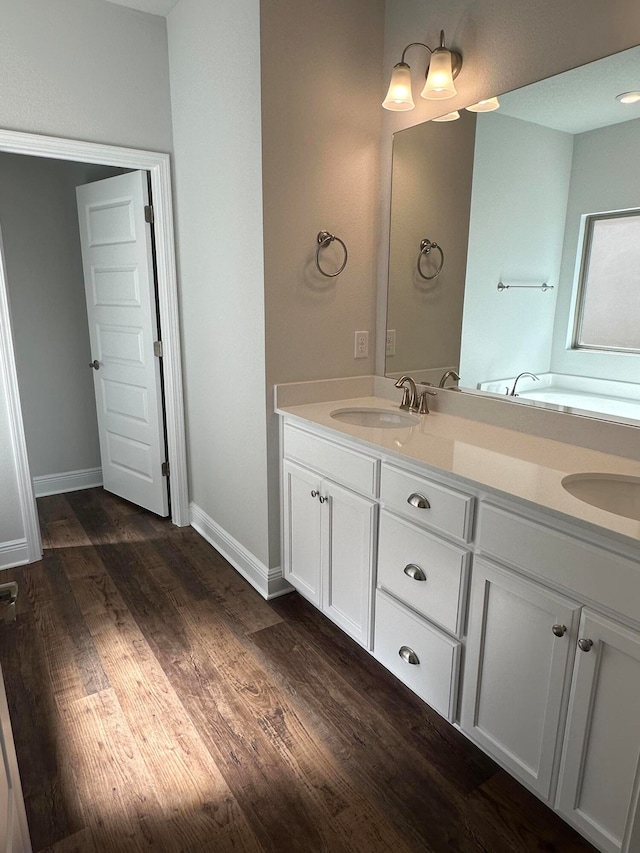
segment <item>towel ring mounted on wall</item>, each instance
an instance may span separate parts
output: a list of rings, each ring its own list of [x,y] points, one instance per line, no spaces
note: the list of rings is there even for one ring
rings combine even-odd
[[[431,242],[427,237],[421,241],[420,247],[420,251],[417,262],[417,271],[422,278],[426,280],[431,280],[437,277],[443,269],[444,263],[444,254],[441,246],[435,242]],[[422,259],[430,254],[432,249],[437,249],[440,254],[440,264],[434,275],[427,275],[422,271],[421,264]]]
[[[315,263],[318,270],[321,274],[327,277],[337,277],[345,268],[347,263],[348,257],[347,247],[341,239],[326,231],[320,231],[317,236],[317,245],[315,259]],[[334,241],[340,243],[344,251],[344,260],[340,267],[334,272],[326,272],[322,267],[320,263],[320,250]]]

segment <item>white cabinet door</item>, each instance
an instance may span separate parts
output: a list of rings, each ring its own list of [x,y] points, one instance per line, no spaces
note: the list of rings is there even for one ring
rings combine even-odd
[[[377,509],[376,502],[357,495],[329,481],[323,481],[321,491],[326,500],[320,505],[323,516],[322,601],[322,610],[343,630],[367,648],[371,647],[371,619]]]
[[[546,799],[550,796],[558,733],[571,664],[573,660],[579,613],[579,605],[515,574],[479,559],[474,563],[470,607],[468,638],[461,710],[461,727],[471,738],[515,775]]]
[[[283,557],[284,573],[286,580],[317,607],[321,607],[321,551],[322,519],[319,502],[321,478],[317,475],[286,460],[283,464],[283,528],[284,532]]]
[[[590,640],[593,645],[588,651],[577,650],[557,800],[557,809],[603,851],[637,853],[640,849],[640,821],[636,821],[640,781],[640,635],[585,609],[579,627],[580,644],[588,648]]]

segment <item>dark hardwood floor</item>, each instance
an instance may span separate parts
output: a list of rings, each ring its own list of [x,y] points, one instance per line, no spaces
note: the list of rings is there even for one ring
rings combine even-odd
[[[39,500],[45,555],[41,562],[5,573],[20,584],[17,621],[0,629],[0,660],[4,673],[34,852],[75,853],[154,851],[166,853],[225,853],[229,851],[356,851],[360,853],[433,851],[577,853],[594,849],[391,676],[368,655],[295,593],[267,604],[192,528],[180,529],[98,489]]]

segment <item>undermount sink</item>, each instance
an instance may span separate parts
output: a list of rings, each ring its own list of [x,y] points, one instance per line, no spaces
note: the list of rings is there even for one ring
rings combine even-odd
[[[565,476],[562,481],[563,488],[577,498],[589,504],[618,515],[640,521],[640,478],[631,476],[600,473],[586,473]]]
[[[357,426],[387,429],[395,429],[415,426],[420,423],[419,418],[405,411],[378,408],[358,407],[335,409],[329,414],[333,418],[341,422]]]

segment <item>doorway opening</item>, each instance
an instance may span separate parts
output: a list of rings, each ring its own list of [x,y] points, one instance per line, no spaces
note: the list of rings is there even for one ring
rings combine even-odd
[[[42,552],[34,491],[38,495],[99,484],[103,464],[90,464],[96,457],[95,405],[89,407],[79,385],[90,385],[94,371],[88,368],[95,358],[82,360],[82,373],[78,373],[69,399],[55,400],[55,415],[46,417],[46,383],[38,385],[38,360],[51,356],[47,369],[73,372],[67,363],[56,364],[61,349],[55,335],[67,335],[68,329],[56,329],[55,316],[86,310],[86,304],[56,302],[55,294],[46,294],[52,306],[50,325],[40,316],[40,330],[23,325],[31,301],[38,290],[16,294],[14,277],[27,269],[21,260],[38,249],[37,219],[51,224],[51,218],[62,215],[53,199],[33,210],[29,195],[16,192],[13,204],[22,204],[23,227],[16,230],[18,217],[6,226],[4,256],[0,267],[0,380],[7,392],[11,454],[14,463],[24,535],[7,566],[40,560]],[[162,434],[162,453],[171,477],[171,520],[181,526],[189,523],[186,475],[186,459],[171,196],[168,155],[0,130],[0,172],[5,155],[28,155],[10,158],[24,173],[48,170],[60,182],[91,185],[109,177],[137,172],[149,186],[153,201],[153,260],[156,274],[157,296],[152,311],[162,330],[161,354],[164,385],[164,410],[166,431]],[[104,341],[120,332],[130,331],[131,321],[114,322],[113,315],[101,332]],[[117,286],[138,288],[133,275],[127,276],[127,264],[121,262],[115,269],[121,274]],[[121,381],[122,396],[114,407],[122,410],[137,404]],[[75,362],[87,348],[87,331],[84,340],[72,342],[75,352],[64,356]],[[37,459],[29,460],[27,444],[34,450],[34,434],[45,437],[38,447]],[[46,432],[58,428],[57,447],[47,447]],[[43,463],[43,457],[50,452],[62,454],[58,469],[51,459]],[[93,205],[109,218],[114,205]],[[68,247],[60,245],[49,255],[59,259]],[[137,440],[133,434],[123,452],[130,452]],[[60,269],[51,271],[50,282],[62,274]],[[111,377],[111,389],[117,388],[118,377]],[[91,267],[95,292],[95,263]],[[10,305],[16,320],[15,328],[10,314]],[[41,240],[56,240],[50,233]],[[76,465],[73,459],[90,460]],[[17,381],[21,381],[22,402]],[[123,291],[124,303],[130,296]],[[122,469],[128,463],[124,455]]]

